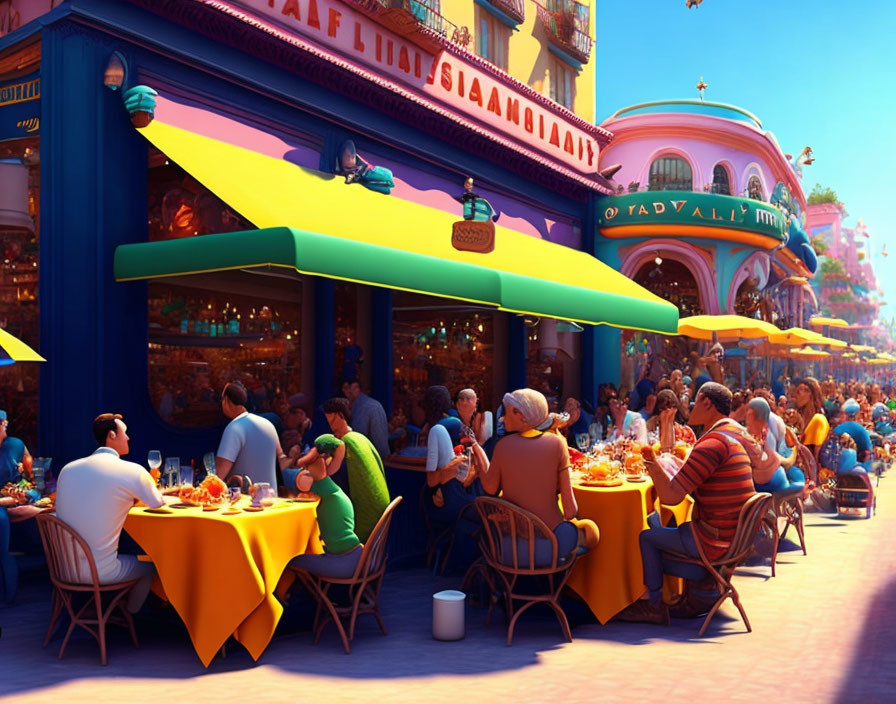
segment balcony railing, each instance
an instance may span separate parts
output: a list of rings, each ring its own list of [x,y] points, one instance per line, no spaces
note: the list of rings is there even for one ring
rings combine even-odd
[[[459,28],[441,15],[438,0],[429,0],[425,2],[418,0],[345,0],[350,4],[356,7],[397,35],[405,37],[428,50],[437,51],[437,46],[420,35],[420,29],[424,28],[455,41]]]
[[[590,8],[573,0],[545,0],[545,6],[537,2],[538,15],[548,35],[549,41],[581,63],[589,62],[593,41],[589,34]]]
[[[519,24],[523,23],[525,19],[525,13],[524,0],[486,0],[486,2]]]

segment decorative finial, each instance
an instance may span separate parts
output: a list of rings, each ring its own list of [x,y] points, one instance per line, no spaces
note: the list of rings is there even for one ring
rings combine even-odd
[[[704,99],[704,95],[705,89],[709,87],[704,81],[703,76],[701,76],[699,81],[696,87],[699,92],[700,96],[700,100],[703,101]]]

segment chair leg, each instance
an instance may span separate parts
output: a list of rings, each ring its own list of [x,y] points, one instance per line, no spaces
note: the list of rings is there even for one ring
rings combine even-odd
[[[698,633],[698,637],[702,637],[704,634],[711,620],[722,604],[730,595],[729,591],[726,589],[723,593],[717,600],[710,611],[707,615],[699,632]]]
[[[568,642],[572,642],[571,630],[568,621],[568,619],[563,609],[554,601],[548,602],[555,612],[561,627],[563,634]]]
[[[744,609],[739,598],[736,594],[731,597],[740,614],[748,632],[752,631],[751,625]]]
[[[536,601],[528,601],[512,615],[508,629],[507,646],[511,646],[512,642],[513,633],[515,625],[520,616],[528,609],[536,603],[539,603]]]
[[[102,602],[100,594],[96,592],[95,599],[95,604],[97,612],[97,625],[98,639],[100,648],[101,662],[103,666],[107,666],[106,637],[106,615],[102,609]]]
[[[42,647],[46,647],[50,641],[56,627],[63,608],[63,604],[56,587],[54,586],[52,595],[53,609],[49,625]]]
[[[139,643],[137,637],[132,615],[128,610],[124,604],[120,604],[119,607],[124,616],[135,649],[139,649]]]

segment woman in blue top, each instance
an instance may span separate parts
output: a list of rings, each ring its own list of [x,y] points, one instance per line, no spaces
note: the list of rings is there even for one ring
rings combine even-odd
[[[781,432],[782,421],[780,425],[772,420],[771,408],[765,398],[754,398],[748,404],[746,414],[746,427],[753,437],[765,440],[765,448],[769,457],[777,455],[781,463],[768,478],[758,473],[754,467],[754,483],[756,491],[773,493],[798,488],[806,482],[801,472],[793,475],[794,483],[791,482],[789,473],[796,460],[796,453],[791,451],[786,442],[786,428],[783,436]],[[789,451],[785,457],[783,452],[785,448]]]
[[[19,470],[19,466],[22,462],[27,449],[21,440],[7,435],[8,427],[8,421],[6,412],[0,409],[0,486],[13,482],[17,482],[21,477]],[[6,497],[0,500],[0,576],[2,580],[3,594],[5,601],[10,602],[15,594],[17,583],[17,566],[15,561],[9,553],[10,529],[10,522],[5,504],[11,506],[16,504],[16,500]]]

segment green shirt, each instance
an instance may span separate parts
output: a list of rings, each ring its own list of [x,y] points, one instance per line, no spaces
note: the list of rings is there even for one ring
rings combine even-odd
[[[325,552],[333,554],[341,554],[351,551],[361,544],[359,539],[354,530],[354,510],[350,500],[334,481],[329,477],[313,482],[311,491],[321,497],[317,510],[317,517],[321,538],[325,547]]]

